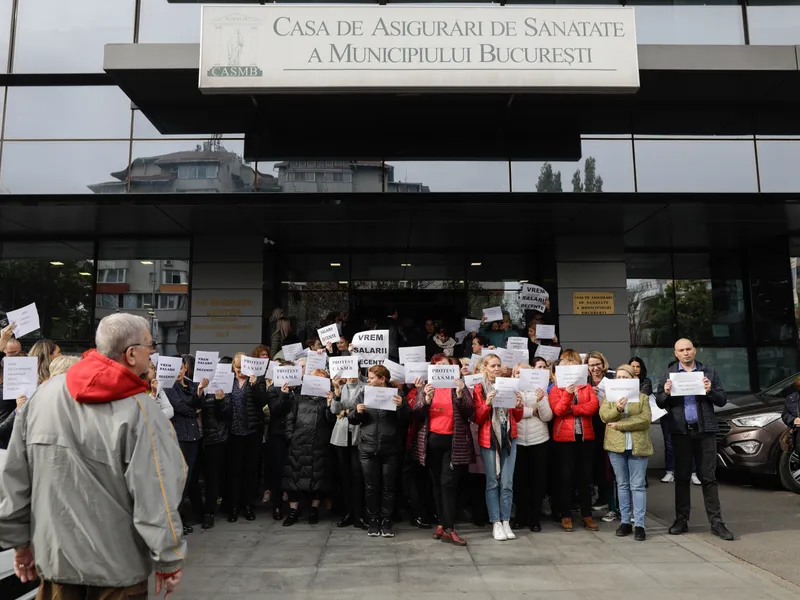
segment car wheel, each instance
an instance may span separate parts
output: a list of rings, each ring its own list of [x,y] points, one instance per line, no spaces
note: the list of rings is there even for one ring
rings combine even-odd
[[[800,494],[800,450],[796,449],[793,453],[783,452],[779,460],[778,471],[780,477],[781,483],[785,489]]]

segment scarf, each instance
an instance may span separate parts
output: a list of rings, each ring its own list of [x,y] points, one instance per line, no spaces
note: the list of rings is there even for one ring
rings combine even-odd
[[[441,349],[444,355],[449,357],[453,355],[456,342],[453,338],[448,338],[444,341],[441,341],[438,335],[434,335],[433,340],[437,346]]]
[[[494,407],[493,405],[492,410],[491,433],[494,444],[494,455],[497,478],[500,479],[501,469],[501,455],[504,454],[510,455],[512,442],[511,434],[510,409]],[[484,376],[484,384],[485,390],[487,397],[494,389],[494,385]]]

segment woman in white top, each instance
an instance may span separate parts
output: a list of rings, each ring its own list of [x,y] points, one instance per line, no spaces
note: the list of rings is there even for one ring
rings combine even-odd
[[[520,529],[528,525],[533,532],[541,532],[540,516],[542,504],[547,486],[547,470],[549,431],[547,423],[551,421],[553,417],[546,389],[538,389],[534,391],[521,391],[523,402],[523,419],[518,423],[517,456],[514,473],[514,483],[516,518],[512,525],[512,529]],[[537,358],[533,367],[524,362],[517,364],[513,370],[513,378],[519,378],[521,369],[548,369],[545,359]]]

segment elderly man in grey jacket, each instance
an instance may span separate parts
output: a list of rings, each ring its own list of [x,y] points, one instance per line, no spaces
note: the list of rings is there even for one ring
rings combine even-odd
[[[155,566],[157,596],[164,588],[168,597],[179,584],[186,550],[178,508],[187,471],[171,425],[157,405],[146,394],[148,386],[140,376],[147,370],[153,342],[146,319],[120,312],[106,317],[98,325],[95,351],[91,351],[65,374],[54,377],[42,383],[17,415],[5,467],[0,472],[0,546],[16,548],[14,570],[23,582],[42,578],[37,599],[103,598],[110,600],[147,597],[147,581]]]

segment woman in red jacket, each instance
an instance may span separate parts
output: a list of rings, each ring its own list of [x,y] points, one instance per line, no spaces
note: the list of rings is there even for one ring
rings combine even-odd
[[[515,408],[511,409],[492,406],[496,397],[495,382],[502,372],[501,359],[494,354],[487,354],[483,360],[484,382],[475,386],[474,392],[475,420],[479,427],[479,442],[486,475],[486,503],[490,520],[493,524],[493,538],[500,541],[516,538],[509,524],[513,499],[513,478],[516,454],[517,423],[523,418],[522,395],[517,392]]]
[[[592,387],[586,383],[577,386],[571,385],[567,388],[558,387],[557,381],[549,393],[552,411],[555,416],[553,434],[556,450],[561,468],[561,502],[562,530],[573,532],[572,515],[572,500],[577,478],[580,509],[584,527],[592,531],[600,529],[592,518],[591,508],[594,440],[595,435],[591,418],[599,412],[599,401]],[[560,357],[560,366],[578,365],[582,363],[579,353],[574,350],[565,350]]]

